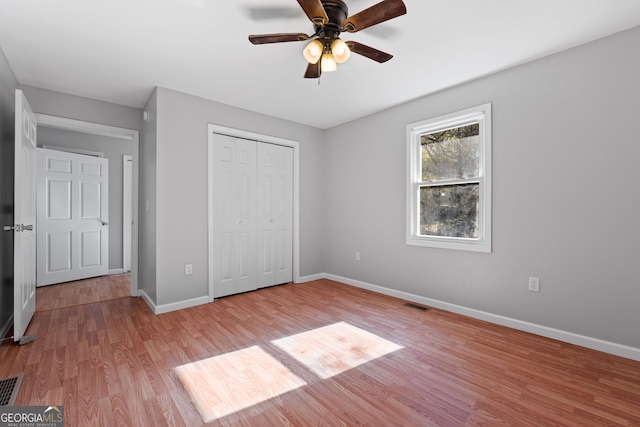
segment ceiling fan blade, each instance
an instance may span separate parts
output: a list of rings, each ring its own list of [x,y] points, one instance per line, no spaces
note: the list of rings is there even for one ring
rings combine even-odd
[[[321,25],[328,23],[329,19],[323,6],[321,0],[298,0],[298,2],[304,11],[307,16],[314,24]]]
[[[384,0],[346,19],[343,23],[343,31],[352,33],[402,15],[406,14],[406,7],[402,0]]]
[[[250,42],[255,45],[272,43],[291,42],[308,40],[311,37],[306,34],[302,33],[275,33],[273,34],[249,35],[248,37]]]
[[[313,64],[309,63],[303,78],[319,78],[321,74],[321,65],[319,60],[316,64]]]
[[[383,63],[391,59],[394,56],[379,50],[357,42],[353,41],[345,41],[346,44],[349,48],[351,52],[356,53],[378,62]]]

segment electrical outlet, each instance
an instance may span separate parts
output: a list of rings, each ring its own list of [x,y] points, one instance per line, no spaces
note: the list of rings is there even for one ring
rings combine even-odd
[[[528,287],[529,291],[536,292],[540,292],[540,279],[536,277],[529,277]]]
[[[361,257],[360,256],[360,252],[355,252],[355,259],[356,261],[360,261]]]
[[[192,275],[193,273],[193,265],[191,264],[185,264],[185,275]]]

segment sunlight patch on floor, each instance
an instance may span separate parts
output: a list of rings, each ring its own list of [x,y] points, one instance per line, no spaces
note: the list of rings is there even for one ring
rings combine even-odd
[[[278,361],[257,345],[243,349],[179,366],[174,369],[201,415],[204,422],[207,423],[290,391],[307,384]]]
[[[403,347],[371,333],[344,322],[334,324],[272,341],[273,344],[286,352],[321,378],[326,379],[395,351]]]

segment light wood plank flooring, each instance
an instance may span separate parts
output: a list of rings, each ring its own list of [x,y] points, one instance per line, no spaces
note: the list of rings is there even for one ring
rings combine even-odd
[[[31,345],[0,345],[0,378],[24,372],[24,380],[16,405],[64,405],[67,426],[283,426],[640,426],[640,363],[434,309],[424,312],[403,306],[404,301],[326,280],[296,285],[284,285],[230,297],[206,305],[155,316],[140,298],[128,298],[37,312],[27,332],[39,336]]]

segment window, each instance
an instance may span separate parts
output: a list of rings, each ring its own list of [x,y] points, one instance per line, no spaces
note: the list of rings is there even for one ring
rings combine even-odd
[[[484,252],[491,252],[491,104],[485,104],[478,107],[407,125],[407,159],[408,165],[407,196],[407,244],[413,245]]]

